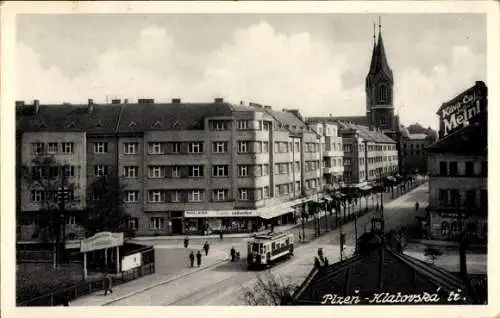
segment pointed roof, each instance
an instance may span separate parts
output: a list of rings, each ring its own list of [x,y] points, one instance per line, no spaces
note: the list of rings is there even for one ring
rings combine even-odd
[[[393,74],[391,69],[389,66],[386,55],[381,31],[379,30],[378,40],[376,45],[374,45],[370,67],[370,69],[366,81],[367,86],[370,86],[374,78],[377,74],[381,73],[393,84]]]

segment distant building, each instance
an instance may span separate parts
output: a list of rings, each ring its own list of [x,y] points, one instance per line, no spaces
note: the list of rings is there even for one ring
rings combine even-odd
[[[212,103],[184,103],[175,98],[169,103],[156,103],[151,99],[141,99],[134,103],[114,99],[110,105],[97,105],[91,100],[85,105],[41,105],[37,100],[32,105],[16,102],[17,174],[18,212],[21,216],[17,239],[28,240],[40,238],[37,232],[37,214],[40,210],[39,197],[45,195],[32,188],[21,175],[21,165],[36,170],[31,161],[35,154],[54,155],[56,162],[70,166],[68,177],[77,185],[66,207],[70,212],[66,233],[81,236],[83,231],[77,226],[91,200],[99,199],[100,193],[87,193],[88,185],[101,175],[117,174],[125,187],[125,210],[131,216],[126,225],[139,235],[198,234],[221,231],[230,232],[251,232],[268,225],[294,222],[301,212],[302,203],[316,199],[323,186],[322,156],[319,135],[306,125],[297,111],[278,111],[256,104],[249,106],[230,104],[217,97]]]
[[[403,174],[421,173],[424,174],[428,172],[427,165],[428,154],[426,149],[426,147],[431,145],[437,141],[437,132],[429,127],[430,128],[425,129],[417,123],[412,125],[407,128],[401,125],[400,127],[401,137],[401,152],[402,156],[401,163],[401,170]]]
[[[487,158],[487,92],[485,84],[479,81],[475,86],[469,89],[441,107],[438,112],[440,119],[440,139],[427,149],[429,153],[429,231],[432,238],[445,240],[456,239],[461,229],[470,239],[483,241],[487,239],[488,192],[487,175],[488,177]],[[460,227],[460,218],[462,222]]]

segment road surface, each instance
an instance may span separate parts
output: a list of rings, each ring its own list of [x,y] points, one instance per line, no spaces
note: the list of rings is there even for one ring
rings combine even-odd
[[[110,304],[112,306],[164,306],[173,305],[177,306],[200,305],[245,305],[243,298],[244,291],[253,287],[257,280],[257,275],[265,275],[266,271],[256,272],[250,272],[246,270],[245,259],[237,263],[227,263],[220,266],[195,273],[184,278],[161,285],[130,297]],[[314,241],[296,248],[294,257],[273,267],[270,272],[287,282],[301,283],[312,269],[314,257],[318,248],[322,247],[331,264],[340,260],[339,245],[339,229],[336,229]],[[422,186],[404,195],[385,205],[384,214],[386,221],[385,225],[386,231],[402,225],[414,223],[416,214],[414,207],[416,201],[427,202],[428,190],[427,184]],[[342,225],[342,230],[346,235],[346,254],[351,255],[354,250],[355,229],[354,222]],[[372,213],[368,213],[357,220],[358,235],[362,233],[364,229],[370,230]],[[235,243],[235,247],[245,254],[245,243]]]

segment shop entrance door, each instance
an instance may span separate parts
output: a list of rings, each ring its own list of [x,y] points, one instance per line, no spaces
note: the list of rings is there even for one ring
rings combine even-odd
[[[180,218],[175,218],[171,220],[172,224],[172,234],[183,234],[182,231],[182,219]]]

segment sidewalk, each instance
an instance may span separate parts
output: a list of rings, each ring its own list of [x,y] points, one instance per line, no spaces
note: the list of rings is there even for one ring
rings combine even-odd
[[[155,287],[197,272],[211,268],[227,261],[227,252],[219,249],[211,249],[207,257],[203,254],[201,267],[196,267],[196,261],[194,268],[189,267],[187,259],[182,260],[187,264],[180,271],[175,269],[168,269],[165,264],[157,260],[155,273],[120,285],[113,286],[113,293],[105,297],[103,290],[75,299],[71,302],[72,306],[103,306],[120,300],[142,292]]]

